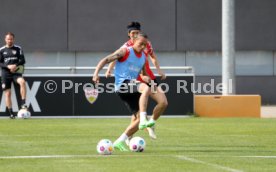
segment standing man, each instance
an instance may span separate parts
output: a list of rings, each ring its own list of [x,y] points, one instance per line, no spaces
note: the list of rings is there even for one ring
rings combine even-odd
[[[9,32],[5,35],[5,46],[1,47],[0,50],[0,66],[2,69],[2,78],[1,82],[2,86],[2,90],[4,91],[5,95],[6,109],[11,119],[15,119],[15,116],[12,109],[11,94],[11,86],[12,82],[19,84],[20,88],[21,100],[21,108],[27,108],[26,101],[26,87],[24,78],[22,77],[23,69],[23,65],[25,64],[25,60],[23,52],[20,46],[14,45],[14,40],[15,36],[13,33]]]

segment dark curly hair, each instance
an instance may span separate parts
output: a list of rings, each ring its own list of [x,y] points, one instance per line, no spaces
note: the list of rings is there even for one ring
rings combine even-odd
[[[139,22],[135,22],[133,21],[127,25],[128,32],[130,32],[132,30],[141,30],[141,24]]]

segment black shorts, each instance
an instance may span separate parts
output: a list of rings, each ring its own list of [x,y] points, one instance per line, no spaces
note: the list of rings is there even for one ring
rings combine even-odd
[[[136,114],[139,110],[139,101],[141,93],[138,91],[139,83],[135,83],[128,80],[125,80],[124,82],[118,91],[116,92],[117,94],[127,107],[131,114],[137,115]]]
[[[18,78],[22,78],[22,74],[16,74],[8,75],[2,74],[2,78],[1,82],[2,90],[6,90],[11,88],[11,83],[13,82],[17,84],[17,80]]]
[[[159,84],[159,83],[156,78],[152,81],[154,81],[154,83],[158,88]]]

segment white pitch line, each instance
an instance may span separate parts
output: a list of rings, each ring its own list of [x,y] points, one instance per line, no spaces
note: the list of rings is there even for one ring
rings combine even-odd
[[[90,158],[109,157],[169,157],[176,158],[189,161],[191,162],[204,164],[219,167],[224,167],[219,165],[206,162],[202,161],[192,158],[182,155],[183,156],[167,155],[154,154],[156,155],[149,154],[151,155],[145,154],[140,154],[122,155],[118,155],[114,154],[110,155],[100,155],[94,154],[96,155],[40,155],[20,156],[0,156],[0,159],[30,159],[57,158]],[[216,157],[224,157],[243,158],[272,158],[272,159],[276,158],[276,156],[257,156],[259,155],[251,156],[226,156],[220,155],[208,156],[206,155],[200,156],[201,155],[195,157],[211,157],[209,158]],[[232,171],[235,172],[241,172],[238,170],[236,171]],[[230,168],[231,169],[230,167],[228,170],[228,172]]]
[[[36,159],[51,158],[85,158],[94,157],[98,157],[101,155],[39,155],[35,156],[35,155],[33,156],[0,156],[0,159]]]
[[[21,156],[0,156],[0,159],[38,159],[55,158],[91,158],[108,157],[175,157],[171,155],[145,155],[141,154],[123,155],[117,155],[111,154],[113,155],[39,155]]]
[[[238,157],[251,158],[272,158],[272,159],[276,158],[276,156],[238,156]]]
[[[124,115],[126,116],[120,115],[106,115],[102,116],[32,116],[31,119],[91,119],[115,119],[132,118],[128,115]],[[181,115],[167,115],[161,116],[164,118],[192,118],[194,117],[190,115],[186,115],[185,114]],[[5,116],[0,116],[0,119],[9,119],[9,117]]]
[[[235,169],[224,166],[223,166],[216,164],[210,163],[196,159],[185,156],[175,156],[179,159],[189,161],[195,163],[197,163],[205,165],[211,166],[215,168],[220,169],[231,172],[244,172],[241,170]]]

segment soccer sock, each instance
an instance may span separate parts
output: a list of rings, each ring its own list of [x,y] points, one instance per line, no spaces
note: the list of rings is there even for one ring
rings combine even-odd
[[[147,113],[145,112],[140,112],[140,122],[143,121],[147,120],[146,119]]]
[[[126,139],[127,141],[128,136],[124,133],[113,143],[124,142]]]
[[[6,108],[8,109],[8,113],[11,115],[13,115],[13,111],[12,108]]]
[[[21,105],[25,105],[26,104],[26,100],[24,99],[21,100]]]
[[[151,122],[155,123],[157,121],[152,118],[148,121]]]

